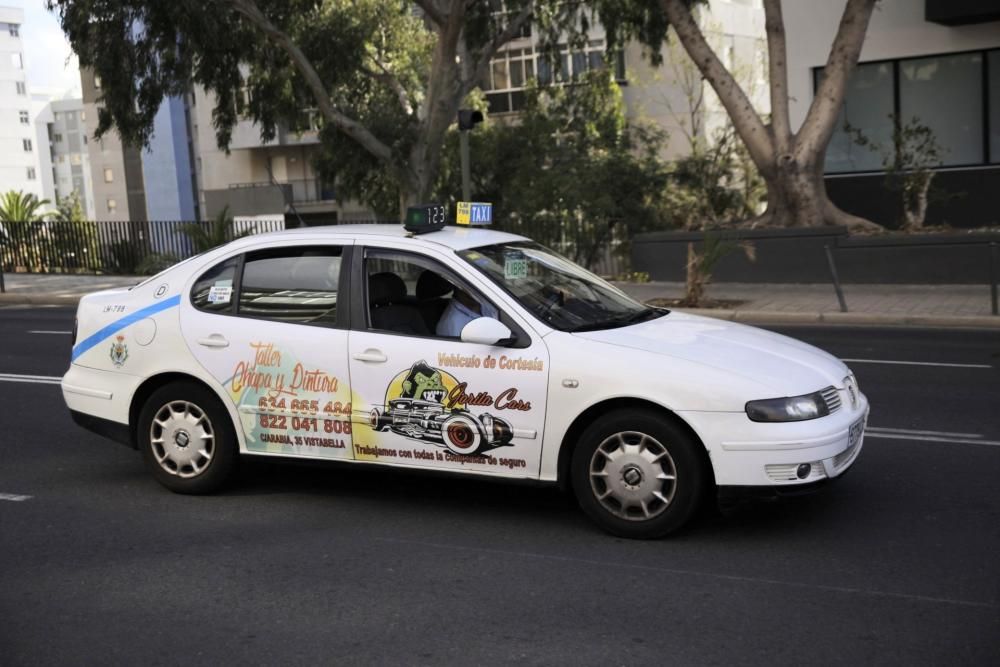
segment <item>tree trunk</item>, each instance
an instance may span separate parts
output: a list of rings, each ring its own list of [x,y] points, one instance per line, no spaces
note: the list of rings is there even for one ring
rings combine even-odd
[[[705,282],[702,272],[702,267],[701,258],[695,249],[695,242],[689,242],[687,246],[687,254],[686,275],[685,296],[681,304],[687,307],[699,307],[704,294]]]
[[[913,180],[904,189],[903,205],[904,209],[904,229],[908,231],[915,231],[923,228],[928,204],[929,192],[934,172],[930,171],[918,175],[909,173],[905,178]]]

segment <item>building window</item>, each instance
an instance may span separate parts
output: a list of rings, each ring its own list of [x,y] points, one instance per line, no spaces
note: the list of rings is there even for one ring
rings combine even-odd
[[[827,148],[825,166],[825,172],[841,172],[881,170],[883,157],[866,147],[858,145],[851,134],[846,131],[846,126],[859,129],[873,142],[883,145],[891,143],[893,131],[891,116],[894,108],[893,75],[893,63],[860,64],[848,84],[844,105],[836,122],[834,131]]]
[[[107,211],[112,214],[117,211],[117,204],[116,199],[110,198],[106,200],[107,207]]]
[[[936,142],[942,147],[941,167],[972,166],[1000,162],[1000,50],[995,50],[910,58],[859,64],[849,83],[843,107],[827,150],[825,168],[826,173],[844,173],[883,170],[883,156],[867,147],[858,146],[852,133],[846,131],[845,126],[858,130],[873,143],[891,150],[893,131],[893,116],[902,124],[916,122],[930,129]],[[814,70],[814,86],[818,89],[822,76],[822,67]]]
[[[982,53],[950,56],[925,58],[901,61],[899,65],[899,106],[901,123],[914,118],[932,130],[937,141],[944,149],[943,166],[979,164],[984,163],[983,146],[983,124]]]
[[[32,141],[29,139],[22,139],[23,150],[26,152],[32,152],[33,149],[32,145]]]
[[[18,112],[19,114],[19,120],[21,124],[28,125],[30,124],[30,119],[29,112],[25,110],[22,110]]]
[[[26,173],[27,179],[28,180],[35,180],[36,178],[36,171],[34,167],[27,167]]]
[[[497,54],[491,63],[491,68],[481,86],[487,95],[490,113],[517,112],[524,108],[525,90],[533,78],[539,85],[565,84],[575,82],[588,71],[607,68],[605,57],[605,41],[592,39],[583,49],[570,51],[567,45],[558,46],[551,62],[545,55],[530,48],[506,50]],[[615,77],[622,82],[625,77],[623,53],[618,52],[614,57]]]
[[[19,24],[8,24],[8,28],[10,36],[15,38],[19,37]]]
[[[20,70],[24,70],[23,58],[21,52],[10,53],[12,65],[15,69]]]
[[[112,168],[109,167],[104,169],[104,183],[110,183],[114,182],[113,172]]]
[[[26,96],[26,86],[24,82],[18,81],[16,84],[16,91],[18,95],[22,96]]]
[[[57,143],[62,142],[63,138],[62,134],[58,133],[53,133],[52,138],[53,142]]]

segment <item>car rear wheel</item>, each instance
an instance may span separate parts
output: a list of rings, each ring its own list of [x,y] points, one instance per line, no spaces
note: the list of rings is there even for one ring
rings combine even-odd
[[[172,382],[155,391],[146,402],[140,413],[137,436],[146,463],[155,478],[167,488],[177,493],[194,494],[212,493],[222,487],[232,474],[238,458],[238,447],[231,419],[216,396],[206,388],[192,382]]]
[[[644,539],[661,537],[680,528],[694,515],[704,495],[708,478],[707,466],[699,443],[675,423],[652,412],[640,410],[622,410],[602,417],[585,430],[573,454],[571,465],[571,475],[574,492],[582,509],[606,531],[621,537]]]

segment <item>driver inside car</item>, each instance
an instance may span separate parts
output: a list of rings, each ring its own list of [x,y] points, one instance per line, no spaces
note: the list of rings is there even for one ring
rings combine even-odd
[[[462,330],[469,322],[480,317],[498,318],[498,312],[492,305],[481,303],[460,288],[456,287],[451,298],[436,327],[436,334],[443,337],[459,338]]]

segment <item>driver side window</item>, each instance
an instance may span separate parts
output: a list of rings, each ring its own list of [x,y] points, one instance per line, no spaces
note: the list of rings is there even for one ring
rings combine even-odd
[[[416,336],[459,339],[463,326],[473,319],[484,316],[499,318],[499,312],[495,306],[435,262],[415,255],[385,251],[367,251],[365,261],[365,274],[367,301],[367,320],[369,329]]]

